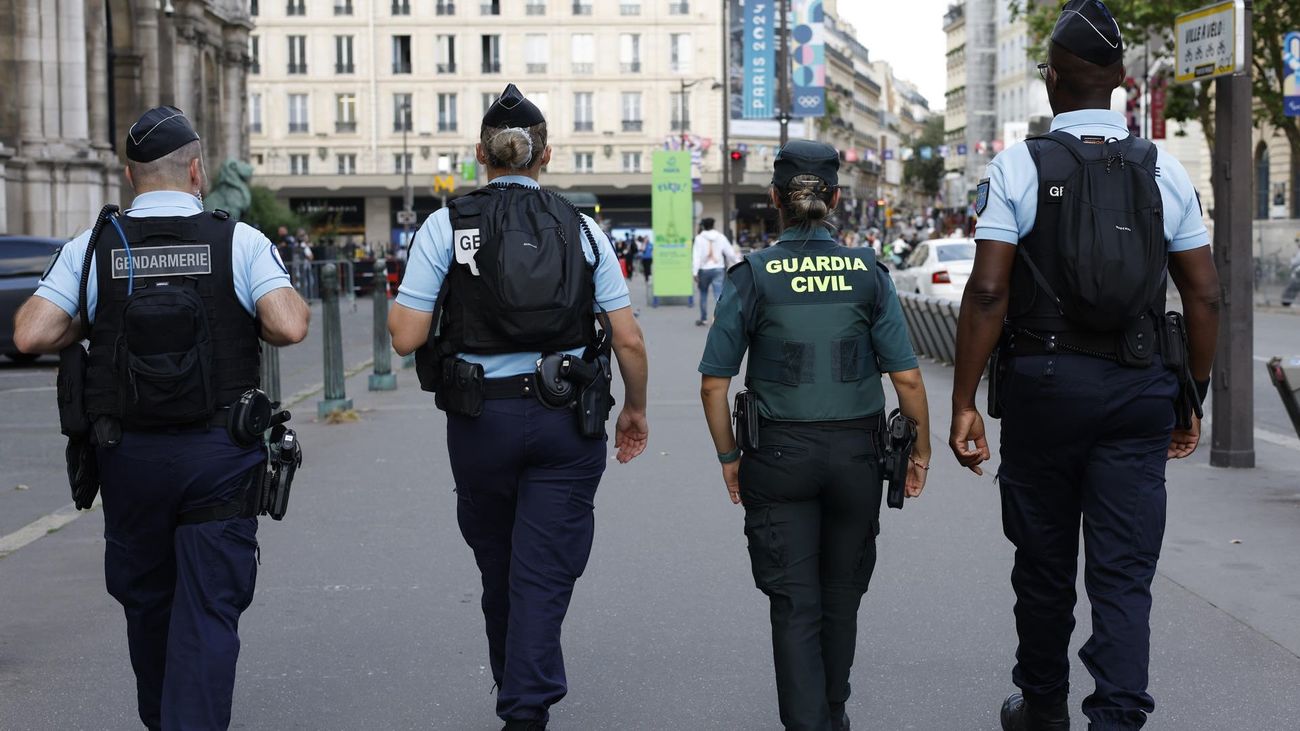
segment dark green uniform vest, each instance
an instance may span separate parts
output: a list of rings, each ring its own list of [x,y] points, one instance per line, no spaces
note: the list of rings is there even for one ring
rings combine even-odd
[[[870,416],[884,409],[884,396],[869,330],[877,308],[877,267],[873,250],[824,245],[800,249],[778,245],[750,254],[743,265],[753,268],[754,301],[748,309],[749,351],[745,385],[759,396],[761,415],[772,420],[805,422],[850,420]]]

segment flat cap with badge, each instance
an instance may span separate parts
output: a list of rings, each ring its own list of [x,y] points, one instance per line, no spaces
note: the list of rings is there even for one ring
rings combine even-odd
[[[1085,61],[1098,66],[1106,67],[1122,61],[1124,53],[1123,39],[1116,20],[1102,0],[1071,0],[1063,8],[1050,37],[1052,42]]]
[[[838,185],[838,171],[840,164],[839,152],[833,147],[824,143],[807,140],[791,140],[778,151],[774,164],[774,172],[772,184],[782,189],[786,188],[792,179],[800,175],[814,175],[833,187]]]
[[[170,106],[160,106],[149,110],[128,130],[125,151],[126,156],[129,160],[140,163],[152,162],[173,152],[191,142],[199,140],[199,136],[181,110]]]

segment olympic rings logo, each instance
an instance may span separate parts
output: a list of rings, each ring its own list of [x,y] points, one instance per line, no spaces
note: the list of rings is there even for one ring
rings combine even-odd
[[[797,99],[797,104],[801,107],[806,108],[810,108],[819,106],[821,102],[821,97],[817,96],[802,96]]]

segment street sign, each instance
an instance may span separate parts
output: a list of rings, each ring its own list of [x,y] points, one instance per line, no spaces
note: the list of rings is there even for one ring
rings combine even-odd
[[[412,210],[402,210],[396,212],[396,220],[399,225],[414,225],[417,220],[416,212]]]
[[[1300,117],[1300,31],[1291,31],[1284,36],[1283,53],[1283,84],[1284,112],[1287,117]]]
[[[1188,83],[1198,80],[1234,74],[1242,70],[1246,58],[1244,32],[1245,7],[1244,0],[1227,0],[1178,16],[1175,21],[1175,35],[1176,83]]]

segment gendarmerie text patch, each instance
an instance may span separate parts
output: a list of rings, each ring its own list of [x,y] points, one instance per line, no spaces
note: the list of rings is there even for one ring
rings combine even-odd
[[[129,258],[127,249],[112,249],[112,279],[124,279],[130,277],[151,277],[205,275],[211,274],[211,255],[210,246],[206,244],[150,247],[130,251]]]

